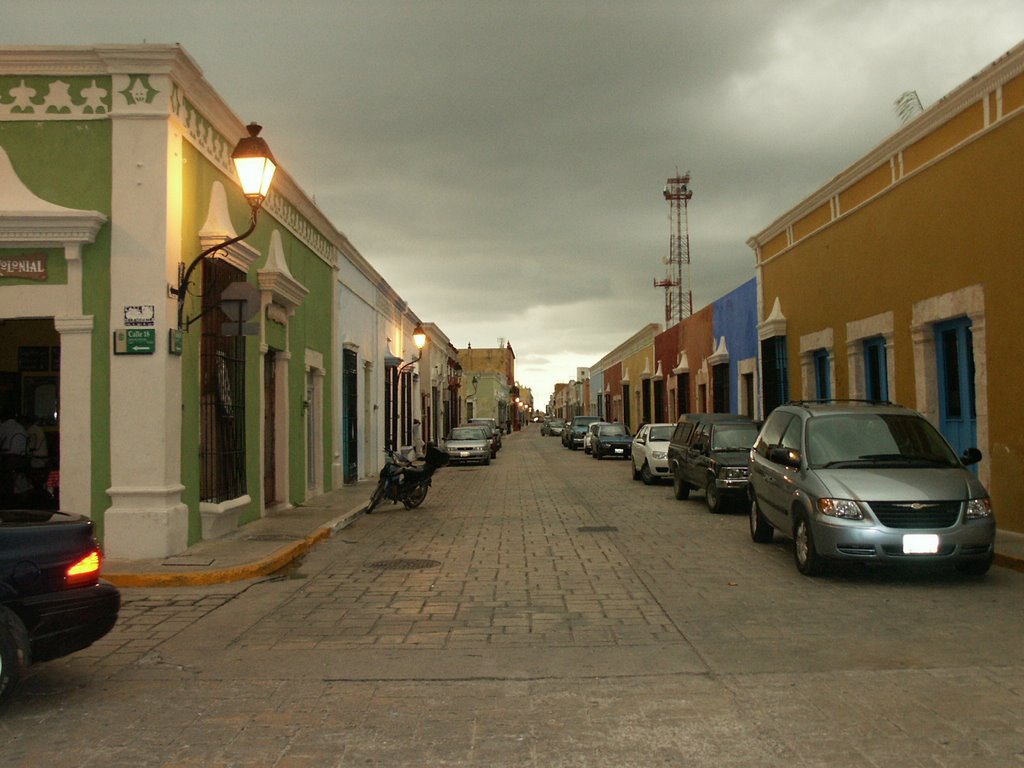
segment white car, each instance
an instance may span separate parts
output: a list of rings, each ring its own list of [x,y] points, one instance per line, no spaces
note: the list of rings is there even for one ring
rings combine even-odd
[[[642,426],[633,440],[631,460],[633,480],[640,480],[649,485],[656,483],[661,478],[671,479],[667,458],[668,444],[676,424],[666,423],[655,423]]]

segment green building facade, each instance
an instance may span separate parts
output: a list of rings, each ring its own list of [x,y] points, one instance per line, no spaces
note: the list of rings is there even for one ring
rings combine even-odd
[[[0,48],[0,409],[37,419],[48,437],[49,463],[29,501],[91,516],[110,558],[162,557],[328,490],[334,481],[336,334],[335,283],[343,238],[281,168],[252,235],[197,266],[185,293],[180,334],[176,293],[182,271],[203,251],[248,229],[251,213],[231,168],[230,153],[246,129],[178,45]],[[232,321],[234,307],[245,315]]]

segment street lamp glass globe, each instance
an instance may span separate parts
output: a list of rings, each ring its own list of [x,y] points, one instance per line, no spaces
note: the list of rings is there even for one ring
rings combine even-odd
[[[265,140],[258,136],[262,126],[252,123],[247,126],[250,135],[241,139],[232,154],[232,159],[244,194],[254,208],[258,208],[267,196],[276,168],[276,163]]]
[[[426,342],[426,334],[421,324],[417,324],[417,325],[413,332],[413,340],[417,349],[422,350]]]

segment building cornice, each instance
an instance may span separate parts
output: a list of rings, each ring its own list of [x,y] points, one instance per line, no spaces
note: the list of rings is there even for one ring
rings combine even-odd
[[[34,99],[60,98],[70,109],[46,109],[46,102],[23,109],[9,97],[0,108],[3,119],[37,121],[127,119],[158,119],[173,116],[181,123],[184,135],[207,159],[223,170],[227,178],[236,183],[229,156],[238,138],[247,134],[244,124],[208,82],[193,58],[178,44],[63,46],[0,46],[0,78],[52,78],[52,83],[38,87],[13,83],[8,89],[32,89]],[[345,238],[284,169],[279,168],[264,210],[331,266],[335,266]],[[67,98],[67,86],[59,78],[93,78],[110,81],[76,85],[76,99]],[[92,100],[84,100],[82,90],[90,90]],[[273,129],[266,132],[273,142]]]
[[[984,69],[945,95],[905,126],[884,140],[873,149],[798,204],[777,218],[770,225],[748,239],[745,244],[756,251],[808,215],[823,206],[879,168],[890,164],[892,159],[951,120],[972,105],[982,103],[988,95],[1003,84],[1024,72],[1024,42],[1016,46]],[[969,141],[1000,123],[1001,119],[994,119],[979,132],[967,140]]]

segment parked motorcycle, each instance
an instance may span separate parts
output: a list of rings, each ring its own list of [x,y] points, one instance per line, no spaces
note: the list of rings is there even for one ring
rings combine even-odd
[[[365,509],[365,513],[370,514],[384,499],[396,503],[400,502],[408,509],[416,508],[423,502],[431,485],[431,479],[436,470],[448,464],[450,455],[432,444],[427,446],[425,458],[422,464],[415,463],[396,451],[385,449],[386,461],[380,472],[379,481]]]

